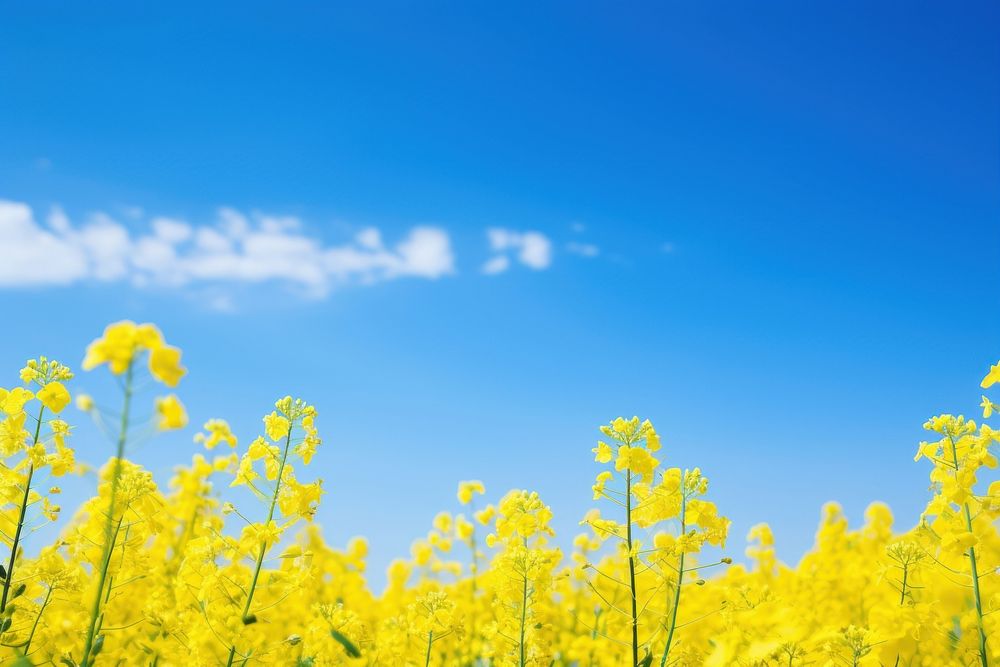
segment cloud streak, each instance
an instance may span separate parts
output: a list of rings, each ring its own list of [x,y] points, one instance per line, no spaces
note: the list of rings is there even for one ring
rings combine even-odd
[[[482,272],[489,275],[499,274],[507,270],[511,265],[511,256],[521,264],[535,270],[542,270],[548,268],[552,261],[552,244],[548,237],[536,231],[521,232],[500,228],[490,228],[487,232],[490,247],[494,254],[481,268]]]
[[[571,242],[566,245],[566,249],[571,253],[587,258],[593,258],[598,256],[600,252],[598,246],[588,243]]]
[[[277,282],[295,286],[312,296],[323,296],[336,286],[353,284],[368,285],[403,278],[437,279],[455,273],[455,261],[448,233],[439,227],[416,226],[392,246],[386,244],[377,228],[364,228],[349,242],[331,246],[307,234],[296,217],[248,216],[232,208],[220,208],[214,225],[197,225],[166,217],[153,218],[142,232],[136,233],[103,212],[89,216],[83,224],[74,225],[60,208],[53,208],[43,224],[38,221],[30,205],[0,199],[0,287],[56,286],[88,281],[170,286]]]

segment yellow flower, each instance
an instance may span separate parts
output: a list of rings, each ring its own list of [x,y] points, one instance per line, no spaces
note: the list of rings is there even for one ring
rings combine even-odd
[[[318,480],[309,484],[301,484],[293,480],[288,480],[282,487],[278,500],[279,508],[286,517],[300,517],[311,521],[315,513],[322,494],[322,482]]]
[[[593,499],[596,500],[600,499],[604,494],[606,485],[613,477],[613,473],[607,470],[605,470],[598,474],[595,483],[592,487],[593,495]]]
[[[613,454],[612,450],[608,444],[602,441],[599,441],[596,448],[591,450],[595,455],[595,461],[601,463],[606,463],[611,461]]]
[[[76,466],[74,450],[57,441],[55,451],[46,457],[46,461],[50,468],[53,476],[58,477],[73,471]]]
[[[477,480],[471,480],[469,481],[463,481],[459,483],[457,494],[458,501],[463,505],[467,505],[471,503],[475,494],[485,494],[485,488],[482,482]]]
[[[29,435],[24,426],[26,415],[23,411],[17,414],[6,417],[0,424],[0,455],[7,457],[22,450]]]
[[[978,540],[972,532],[965,531],[953,532],[945,534],[942,538],[942,549],[951,553],[961,553],[966,551],[977,544]]]
[[[982,397],[982,401],[980,405],[983,410],[983,418],[986,419],[991,417],[993,413],[997,408],[996,404],[992,403],[992,401],[984,395]]]
[[[661,447],[661,441],[659,436],[653,428],[649,420],[646,420],[645,425],[648,425],[648,431],[646,435],[647,445],[648,449],[653,452],[658,451]]]
[[[130,321],[121,321],[110,325],[106,328],[102,337],[93,341],[88,347],[82,365],[85,370],[90,370],[102,364],[107,363],[112,373],[118,375],[124,373],[131,363],[136,353],[141,347],[140,341],[149,339],[149,332],[140,337],[137,325]]]
[[[274,521],[270,521],[266,524],[260,523],[251,524],[244,527],[239,538],[239,546],[242,554],[256,557],[262,545],[266,551],[280,540],[283,530]]]
[[[463,541],[469,541],[474,534],[475,529],[475,525],[466,519],[463,515],[458,515],[455,519],[455,533],[458,538]]]
[[[984,378],[981,383],[981,388],[988,388],[1000,381],[1000,363],[992,365],[988,374]]]
[[[488,525],[493,519],[497,509],[492,505],[488,505],[487,507],[475,513],[475,519],[482,525]]]
[[[241,459],[234,479],[230,486],[234,487],[244,485],[250,485],[260,476],[254,469],[253,465],[254,461],[250,456],[244,455]]]
[[[170,387],[175,387],[187,371],[184,367],[180,365],[181,351],[175,347],[163,345],[151,350],[149,357],[149,370],[154,377]]]
[[[57,381],[52,381],[45,385],[36,395],[45,407],[54,413],[58,414],[68,405],[71,399],[70,394],[63,384]]]
[[[203,429],[209,434],[199,433],[194,436],[195,443],[201,443],[209,450],[214,449],[220,442],[224,442],[231,448],[235,448],[237,444],[237,438],[232,432],[229,425],[226,421],[219,419],[211,419],[203,425]]]
[[[95,403],[92,397],[88,394],[81,393],[76,395],[75,404],[78,409],[83,412],[89,412],[94,409]]]
[[[22,412],[26,403],[34,398],[34,394],[30,391],[20,387],[17,387],[9,391],[0,387],[0,410],[9,415],[15,415]]]
[[[447,533],[451,531],[452,525],[452,518],[450,514],[446,512],[440,512],[434,517],[433,524],[434,528],[442,533]]]
[[[180,429],[186,426],[188,420],[186,412],[184,407],[176,395],[172,394],[156,400],[156,408],[159,418],[158,427],[162,430]]]
[[[118,375],[123,373],[131,366],[137,355],[143,351],[149,351],[148,363],[150,372],[156,379],[171,387],[175,387],[186,371],[180,364],[181,350],[165,344],[159,330],[152,324],[137,325],[133,322],[125,320],[108,326],[101,338],[95,340],[88,346],[82,366],[87,371],[107,362],[112,373]]]
[[[620,472],[626,469],[641,475],[645,478],[651,476],[652,472],[659,463],[659,461],[652,457],[646,449],[634,446],[632,448],[626,445],[619,448],[618,455],[615,465],[616,470]]]
[[[274,442],[278,442],[286,438],[289,433],[291,425],[288,419],[280,415],[275,411],[264,417],[265,431],[268,437]]]

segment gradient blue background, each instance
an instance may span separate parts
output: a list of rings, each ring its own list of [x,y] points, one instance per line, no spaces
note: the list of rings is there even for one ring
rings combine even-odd
[[[888,501],[904,527],[912,525],[926,500],[926,466],[911,463],[924,419],[938,411],[977,412],[979,379],[1000,356],[1000,49],[998,4],[909,2],[622,4],[365,3],[353,6],[175,3],[160,9],[126,3],[88,6],[45,2],[0,8],[0,196],[45,209],[58,201],[74,216],[127,204],[205,224],[219,205],[299,215],[317,238],[338,242],[337,220],[376,225],[391,234],[428,222],[450,231],[459,274],[435,282],[408,280],[337,290],[324,300],[299,299],[279,285],[239,287],[237,312],[219,313],[178,290],[97,284],[1,291],[0,364],[10,385],[24,359],[42,352],[78,364],[84,347],[111,320],[157,321],[192,370],[179,389],[195,426],[213,415],[228,418],[247,443],[275,398],[291,391],[319,405],[325,443],[307,474],[327,480],[319,521],[335,543],[357,533],[370,536],[374,577],[428,527],[436,510],[453,508],[456,481],[480,477],[494,499],[513,486],[537,489],[555,510],[557,531],[567,542],[590,503],[596,425],[620,414],[649,416],[664,435],[666,464],[704,468],[721,511],[734,519],[730,551],[739,557],[748,526],[766,519],[774,528],[781,557],[794,562],[811,543],[821,503],[838,499],[856,525],[868,501]],[[488,226],[540,230],[557,245],[550,269],[481,276]],[[190,429],[146,445],[135,455],[164,481],[171,466],[194,453]],[[83,426],[75,441],[82,459],[101,462],[112,447]],[[595,243],[602,253],[591,261],[564,252],[567,241]],[[74,385],[103,392],[110,385],[95,374],[82,374]],[[94,484],[88,478],[68,485],[67,505]]]

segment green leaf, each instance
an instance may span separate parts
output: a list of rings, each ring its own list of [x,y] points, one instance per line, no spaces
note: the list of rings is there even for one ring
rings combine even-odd
[[[333,639],[342,645],[349,657],[356,658],[361,657],[361,653],[354,643],[345,636],[336,630],[331,630],[331,635]]]

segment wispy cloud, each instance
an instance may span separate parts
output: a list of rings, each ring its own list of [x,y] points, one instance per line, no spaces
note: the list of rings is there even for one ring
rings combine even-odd
[[[593,258],[598,256],[600,252],[598,246],[588,243],[569,242],[566,246],[568,252],[587,258]]]
[[[548,268],[552,261],[552,244],[548,237],[536,231],[521,232],[502,228],[492,228],[487,231],[490,247],[495,255],[482,266],[483,273],[490,274],[497,274],[506,271],[511,265],[511,256],[523,265],[535,270],[540,270]]]
[[[505,255],[498,255],[493,257],[483,264],[482,269],[481,269],[484,274],[493,275],[501,273],[507,270],[510,265],[510,259]]]
[[[311,296],[324,296],[334,287],[345,284],[370,284],[407,277],[435,280],[455,272],[455,262],[449,235],[440,227],[414,227],[394,245],[386,245],[379,230],[366,227],[347,243],[331,246],[306,233],[299,218],[261,215],[247,216],[232,208],[219,209],[214,225],[192,225],[186,221],[164,217],[153,218],[139,234],[103,212],[90,215],[82,224],[73,224],[62,209],[55,207],[41,224],[29,205],[0,199],[0,287],[67,285],[84,281],[129,282],[137,286],[280,282],[298,287]]]

